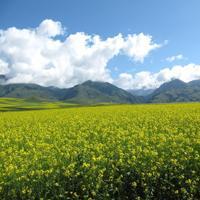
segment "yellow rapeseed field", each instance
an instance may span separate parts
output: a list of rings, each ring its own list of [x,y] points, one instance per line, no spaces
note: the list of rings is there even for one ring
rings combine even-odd
[[[15,112],[0,113],[0,199],[106,199],[200,199],[200,103],[187,104],[137,105],[121,105],[75,108],[37,111]]]

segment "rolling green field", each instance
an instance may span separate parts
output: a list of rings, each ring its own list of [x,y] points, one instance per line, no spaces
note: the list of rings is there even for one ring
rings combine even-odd
[[[0,98],[0,112],[15,111],[35,110],[52,109],[64,108],[73,107],[77,107],[78,105],[76,104],[68,103],[60,101],[44,102],[40,101],[36,101],[33,99],[29,99],[11,98]]]
[[[0,199],[106,199],[200,199],[200,103],[188,104],[136,105],[119,105],[95,107],[87,107],[16,112],[0,112]]]

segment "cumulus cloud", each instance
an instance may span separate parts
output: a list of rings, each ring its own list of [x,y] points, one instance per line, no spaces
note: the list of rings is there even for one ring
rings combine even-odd
[[[138,61],[143,62],[144,58],[149,54],[149,52],[153,50],[161,47],[162,46],[161,44],[157,44],[152,42],[152,36],[148,35],[143,35],[145,34],[141,33],[137,35],[136,34],[132,35],[128,35],[128,36],[125,43],[124,52],[131,57],[136,61]]]
[[[64,34],[64,30],[65,30],[62,26],[62,24],[58,21],[54,21],[50,19],[45,19],[47,20],[42,21],[38,28],[36,30],[39,35],[43,35],[49,37],[55,37],[56,35],[60,35]]]
[[[0,59],[0,75],[1,75],[5,74],[9,72],[8,65],[9,64]]]
[[[141,33],[137,35],[136,34],[125,36],[121,34],[111,37],[103,39],[98,35],[89,35],[83,32],[79,32],[68,35],[65,39],[61,40],[58,39],[60,35],[64,35],[65,29],[60,22],[46,19],[39,26],[35,28],[18,29],[14,27],[9,28],[5,30],[0,30],[0,74],[5,74],[7,83],[17,83],[21,82],[30,83],[35,83],[47,86],[52,85],[60,87],[69,87],[87,80],[94,80],[114,82],[107,65],[112,58],[120,54],[124,54],[136,61],[142,62],[147,55],[153,50],[162,46],[153,42],[152,36]]]
[[[165,68],[161,70],[158,72],[154,73],[147,71],[145,71],[139,72],[135,74],[123,73],[119,75],[118,79],[115,80],[115,84],[125,89],[151,89],[159,87],[162,84],[173,79],[179,79],[185,82],[191,82],[189,81],[200,79],[200,65],[193,64],[189,64],[184,66],[178,65],[174,66],[171,68]]]
[[[183,55],[181,54],[179,54],[174,56],[168,57],[167,56],[166,61],[171,62],[175,61],[176,60],[180,60],[184,59]]]

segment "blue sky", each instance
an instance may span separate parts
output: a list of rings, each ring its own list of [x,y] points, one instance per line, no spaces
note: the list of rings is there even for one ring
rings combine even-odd
[[[200,4],[199,0],[186,1],[180,0],[170,0],[166,1],[154,0],[104,0],[99,1],[89,0],[50,0],[28,0],[1,0],[0,5],[0,29],[5,30],[13,26],[19,29],[26,28],[36,28],[44,19],[50,19],[61,22],[62,26],[66,27],[66,34],[69,35],[79,32],[83,32],[89,35],[98,35],[103,39],[116,36],[120,33],[125,37],[129,34],[137,34],[142,33],[152,36],[152,41],[163,46],[152,51],[145,57],[143,62],[136,62],[132,59],[126,56],[122,55],[115,56],[108,61],[107,67],[110,71],[112,77],[115,79],[122,73],[132,74],[143,71],[148,71],[153,73],[157,73],[164,68],[172,68],[176,65],[185,66],[192,63],[199,64],[200,62],[199,51],[200,37],[200,11],[199,13]],[[165,59],[167,58],[179,55],[179,59]]]

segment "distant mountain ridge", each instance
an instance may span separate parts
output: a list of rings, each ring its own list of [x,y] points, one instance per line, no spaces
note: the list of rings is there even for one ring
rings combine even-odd
[[[72,103],[85,104],[111,103],[158,103],[181,102],[200,101],[200,80],[197,80],[186,83],[180,80],[177,79],[170,81],[163,84],[158,88],[154,90],[142,90],[138,91],[134,90],[128,91],[121,89],[116,86],[106,82],[91,81],[87,81],[81,84],[76,85],[70,88],[62,89],[54,87],[45,87],[35,84],[16,84],[0,85],[0,97],[8,97],[29,99],[42,101],[63,101]]]
[[[65,101],[73,103],[85,104],[106,103],[140,103],[143,98],[132,95],[126,91],[111,84],[110,83],[102,82],[87,81],[83,83],[67,89],[62,89],[54,87],[44,87],[39,85],[33,84],[18,84],[0,85],[0,97],[26,98],[37,100],[46,101]]]
[[[193,102],[200,101],[200,80],[197,80],[186,83],[178,79],[176,79],[169,82],[167,82],[163,84],[151,94],[148,96],[148,100],[147,101],[151,103],[160,103],[179,102]]]
[[[63,96],[63,91],[65,91],[65,89],[62,89],[50,87],[45,87],[35,84],[27,84],[19,83],[21,84],[16,84],[0,85],[0,97],[4,97],[23,98],[35,98],[39,100],[62,100]]]
[[[77,103],[89,104],[92,103],[137,103],[141,102],[141,98],[132,95],[126,91],[111,84],[106,82],[101,82],[87,81],[81,84],[80,84],[68,89],[65,94],[64,99],[70,102]]]
[[[147,96],[151,94],[156,90],[154,89],[149,89],[143,88],[141,89],[131,89],[127,90],[128,92],[134,95],[139,96],[143,96],[143,97]]]

